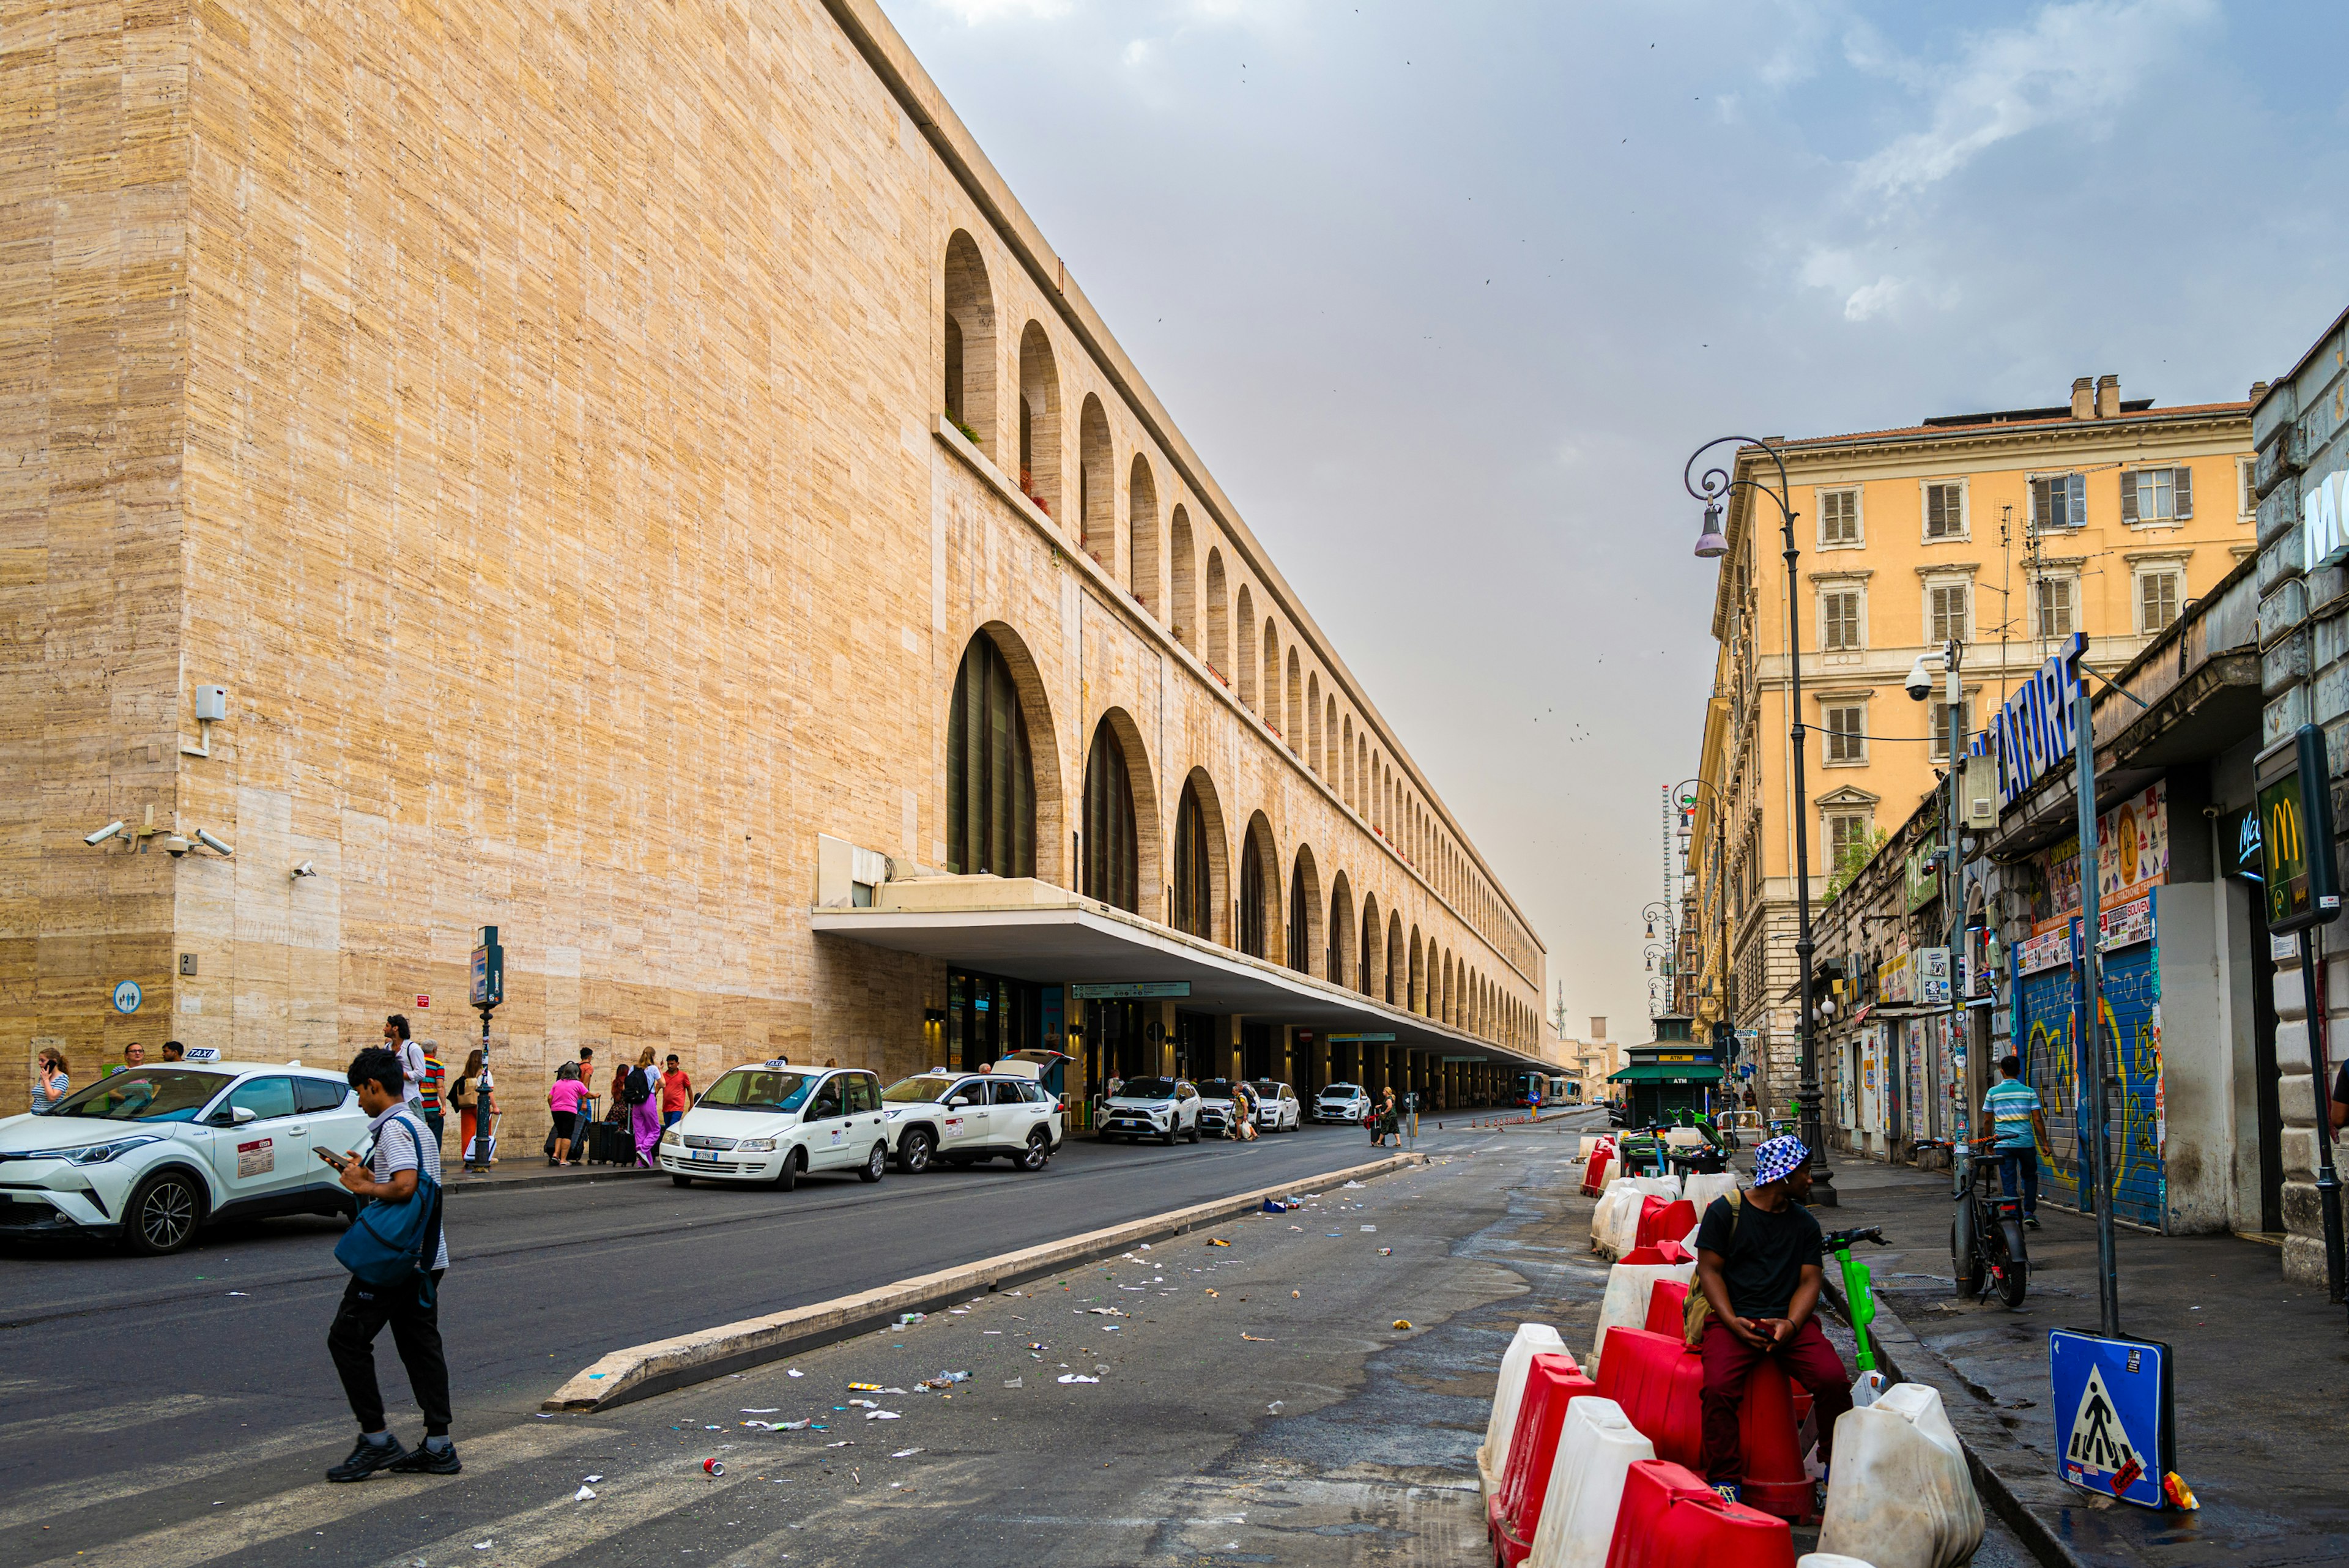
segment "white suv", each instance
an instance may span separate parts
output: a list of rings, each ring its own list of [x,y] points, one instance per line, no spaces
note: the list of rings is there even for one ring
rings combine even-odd
[[[1301,1106],[1289,1084],[1271,1080],[1252,1080],[1249,1085],[1257,1098],[1256,1124],[1261,1132],[1275,1133],[1298,1130],[1302,1121]]]
[[[909,1174],[924,1170],[935,1158],[958,1167],[999,1157],[1009,1158],[1021,1170],[1040,1171],[1061,1139],[1061,1111],[1057,1098],[1045,1091],[1032,1075],[1000,1067],[986,1075],[936,1070],[902,1080],[884,1091],[883,1101],[892,1147],[899,1170]]]
[[[657,1147],[659,1165],[680,1188],[700,1179],[767,1183],[789,1192],[801,1176],[815,1172],[853,1173],[868,1183],[882,1179],[891,1147],[876,1075],[855,1069],[796,1068],[781,1059],[735,1067],[719,1078],[676,1123],[665,1130]]]
[[[72,1233],[119,1238],[134,1251],[151,1255],[179,1251],[204,1226],[224,1220],[296,1213],[330,1215],[354,1212],[354,1201],[335,1170],[312,1154],[314,1145],[339,1154],[366,1147],[368,1121],[342,1074],[284,1064],[188,1062],[121,1070],[74,1093],[48,1112],[0,1119],[0,1236]]]
[[[1118,1093],[1108,1097],[1103,1104],[1098,1137],[1105,1142],[1119,1137],[1133,1139],[1152,1136],[1170,1146],[1181,1136],[1195,1143],[1199,1140],[1201,1099],[1195,1085],[1185,1080],[1159,1077],[1138,1077],[1123,1081]]]
[[[1371,1103],[1368,1091],[1360,1085],[1347,1083],[1333,1083],[1324,1087],[1315,1098],[1313,1116],[1318,1122],[1360,1124],[1370,1110]]]

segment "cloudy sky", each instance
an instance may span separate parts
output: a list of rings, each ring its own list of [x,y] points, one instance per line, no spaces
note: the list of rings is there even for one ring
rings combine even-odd
[[[1801,435],[1907,423],[1930,414],[2064,401],[2074,376],[2117,372],[2126,394],[2172,405],[2230,398],[2285,369],[2349,299],[2344,227],[2346,7],[2144,0],[1932,6],[1732,0],[1630,5],[1267,0],[885,0],[886,8],[1538,930],[1574,1020],[1608,1013],[1618,1039],[1645,1038],[1640,905],[1662,893],[1658,788],[1693,772],[1711,670],[1710,571],[1690,556],[1698,512],[1680,488],[1688,452],[1714,435]]]

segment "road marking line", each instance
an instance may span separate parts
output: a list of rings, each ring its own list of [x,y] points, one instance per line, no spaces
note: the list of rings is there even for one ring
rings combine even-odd
[[[352,1429],[347,1418],[313,1424],[257,1439],[238,1438],[234,1451],[209,1459],[153,1468],[138,1472],[138,1479],[93,1477],[60,1481],[15,1494],[17,1501],[0,1511],[0,1533],[24,1524],[44,1522],[78,1511],[171,1488],[277,1459],[305,1450],[327,1449]]]
[[[385,1476],[359,1483],[335,1485],[323,1480],[225,1510],[53,1559],[34,1568],[100,1568],[114,1563],[128,1568],[188,1568],[398,1501],[415,1502],[429,1496],[437,1507],[448,1507],[448,1492],[479,1473],[538,1459],[609,1435],[609,1428],[567,1424],[548,1426],[533,1424],[508,1428],[471,1441],[460,1448],[465,1469],[460,1479]]]
[[[24,1417],[0,1425],[0,1443],[36,1432],[45,1438],[66,1433],[102,1433],[175,1418],[215,1401],[211,1396],[189,1394],[88,1409],[55,1416]]]
[[[741,1473],[714,1479],[702,1473],[694,1460],[680,1459],[595,1482],[596,1498],[579,1502],[567,1491],[557,1501],[503,1516],[382,1559],[376,1568],[410,1568],[417,1563],[460,1563],[481,1541],[494,1543],[483,1559],[502,1568],[533,1568],[572,1556],[590,1542],[643,1525],[706,1500],[742,1480]]]

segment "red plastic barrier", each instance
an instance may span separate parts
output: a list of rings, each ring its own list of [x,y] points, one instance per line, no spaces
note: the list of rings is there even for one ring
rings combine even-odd
[[[1606,1568],[1795,1568],[1795,1559],[1789,1527],[1785,1521],[1719,1498],[1697,1475],[1680,1464],[1660,1459],[1635,1462],[1628,1472]]]
[[[1612,1161],[1612,1149],[1603,1145],[1594,1150],[1587,1165],[1580,1190],[1584,1196],[1595,1196],[1603,1192],[1606,1184],[1608,1168]]]
[[[1686,1305],[1691,1291],[1690,1285],[1665,1280],[1658,1280],[1652,1284],[1645,1327],[1647,1331],[1679,1338],[1683,1334]]]
[[[1663,1261],[1670,1262],[1687,1262],[1694,1260],[1696,1254],[1683,1246],[1680,1241],[1666,1240],[1659,1241],[1652,1249],[1635,1249],[1634,1251],[1652,1251]]]
[[[1570,1357],[1546,1353],[1532,1358],[1507,1459],[1488,1506],[1488,1536],[1502,1568],[1517,1568],[1526,1558],[1540,1519],[1568,1407],[1575,1398],[1598,1394],[1597,1385],[1578,1372]]]
[[[1635,1245],[1642,1247],[1658,1245],[1666,1241],[1680,1242],[1697,1225],[1694,1205],[1685,1199],[1668,1202],[1658,1202],[1643,1209]]]
[[[1702,1355],[1684,1345],[1677,1315],[1667,1316],[1665,1331],[1656,1331],[1660,1302],[1670,1289],[1685,1299],[1685,1289],[1659,1282],[1652,1290],[1648,1330],[1610,1329],[1598,1377],[1599,1392],[1619,1404],[1631,1424],[1654,1445],[1658,1458],[1700,1470],[1703,1463],[1702,1398],[1703,1376]],[[1814,1516],[1815,1491],[1803,1469],[1789,1379],[1776,1361],[1764,1359],[1749,1375],[1740,1413],[1741,1493],[1749,1507],[1788,1520],[1804,1521]]]
[[[1640,1219],[1636,1229],[1635,1248],[1651,1246],[1656,1237],[1652,1228],[1655,1215],[1669,1206],[1670,1200],[1652,1194],[1646,1194],[1641,1197]]]

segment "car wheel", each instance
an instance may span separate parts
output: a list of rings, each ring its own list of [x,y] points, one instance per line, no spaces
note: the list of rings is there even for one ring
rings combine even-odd
[[[1030,1134],[1022,1153],[1014,1159],[1019,1169],[1031,1172],[1042,1169],[1050,1157],[1050,1136],[1048,1130],[1039,1127]]]
[[[1198,1123],[1195,1120],[1186,1132],[1187,1141],[1195,1145],[1200,1141],[1201,1132]]]
[[[194,1179],[182,1171],[165,1171],[147,1179],[137,1189],[127,1206],[125,1237],[130,1250],[143,1255],[163,1255],[178,1251],[189,1244],[196,1231],[203,1198]]]
[[[773,1187],[777,1191],[789,1192],[794,1190],[801,1170],[802,1151],[795,1148],[789,1153],[779,1174],[772,1180]]]
[[[1159,1134],[1160,1140],[1164,1146],[1172,1147],[1176,1143],[1179,1134],[1179,1117],[1169,1122],[1168,1126]]]
[[[911,1128],[901,1136],[897,1158],[898,1168],[902,1174],[916,1174],[926,1168],[932,1158],[934,1140],[929,1133],[920,1128]]]
[[[864,1165],[858,1171],[859,1179],[866,1183],[876,1183],[883,1179],[886,1170],[887,1161],[887,1152],[885,1142],[876,1142]]]
[[[671,1179],[674,1186],[681,1189],[689,1188],[693,1183],[693,1179],[688,1176],[672,1173]]]

